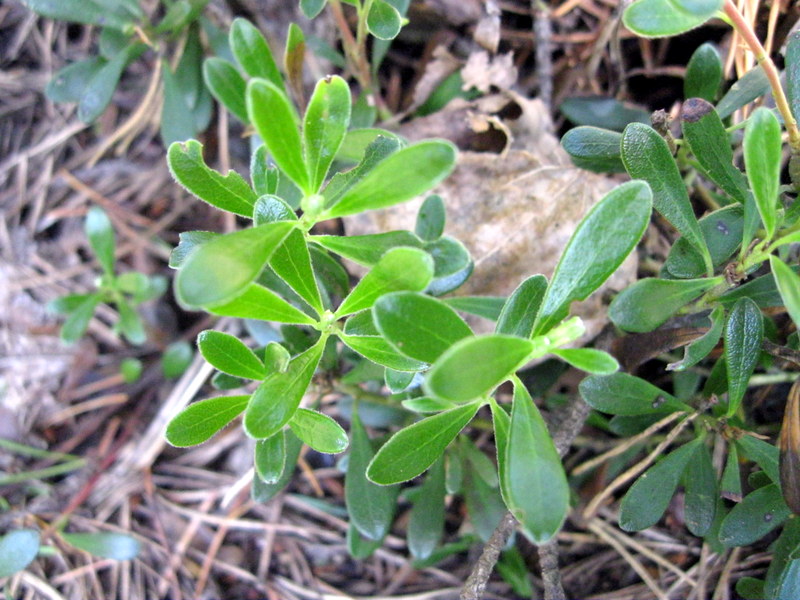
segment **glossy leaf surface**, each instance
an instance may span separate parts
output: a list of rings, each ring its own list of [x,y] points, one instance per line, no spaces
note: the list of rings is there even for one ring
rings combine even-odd
[[[775,256],[770,256],[770,262],[771,270],[779,292],[787,311],[796,325],[800,323],[800,276],[785,263]]]
[[[248,379],[259,380],[263,378],[265,374],[264,365],[254,352],[236,337],[222,332],[207,329],[199,334],[197,340],[198,349],[206,360],[217,369],[234,376]]]
[[[592,374],[603,375],[608,375],[616,372],[619,368],[619,363],[609,354],[603,351],[591,348],[578,348],[574,349],[557,349],[552,351],[552,353],[576,368]]]
[[[513,335],[527,339],[531,337],[537,316],[547,289],[547,279],[542,275],[534,275],[521,283],[508,298],[497,320],[495,332],[499,334]]]
[[[642,379],[626,373],[615,373],[607,376],[590,376],[583,380],[579,386],[581,397],[594,409],[611,414],[628,416],[641,415],[679,411],[691,411],[690,407],[666,392]]]
[[[744,298],[736,302],[727,319],[724,334],[725,360],[727,368],[728,390],[728,416],[734,415],[743,398],[751,377],[759,358],[764,334],[763,318],[760,310],[753,300]]]
[[[237,69],[228,61],[218,57],[211,57],[205,60],[203,67],[204,80],[211,94],[240,121],[246,124],[250,122],[246,104],[246,82]]]
[[[243,412],[250,399],[250,395],[239,395],[210,398],[191,404],[171,420],[167,426],[165,436],[167,440],[171,445],[179,447],[187,447],[199,444],[208,440]]]
[[[310,178],[310,189],[314,191],[319,190],[342,143],[350,121],[351,109],[351,99],[349,86],[342,77],[334,76],[318,81],[308,105],[304,118],[303,131],[304,155]]]
[[[379,365],[399,371],[420,371],[427,367],[426,363],[411,358],[400,353],[388,342],[380,336],[340,335],[342,342],[359,354]]]
[[[701,98],[709,102],[714,102],[720,87],[723,75],[723,65],[719,53],[713,44],[707,42],[702,44],[695,50],[687,64],[686,72],[684,78],[684,98]]]
[[[399,32],[402,25],[402,18],[398,10],[391,4],[385,0],[372,0],[367,17],[366,23],[370,33],[380,40],[390,40],[395,38]]]
[[[664,37],[677,35],[701,25],[714,16],[722,8],[723,0],[638,0],[628,7],[623,14],[623,22],[628,29],[643,37]]]
[[[244,18],[236,18],[231,24],[229,35],[229,42],[232,53],[243,70],[251,77],[258,77],[268,80],[281,89],[283,88],[283,80],[268,44],[264,37],[254,25]]]
[[[318,452],[332,454],[340,453],[346,449],[349,443],[347,435],[343,428],[332,418],[320,412],[299,407],[288,424],[296,436],[310,447]]]
[[[278,246],[270,259],[270,267],[321,316],[323,310],[321,298],[312,266],[309,252],[304,235],[299,229],[294,229],[285,239],[282,244]]]
[[[406,247],[423,248],[423,243],[417,236],[407,231],[395,231],[391,232],[358,236],[332,236],[325,235],[311,236],[310,240],[319,244],[330,251],[355,262],[363,266],[370,267],[374,266],[386,252],[395,247]]]
[[[266,484],[273,484],[278,481],[286,466],[286,437],[284,431],[279,431],[278,433],[264,440],[259,440],[255,443],[254,454],[254,467],[256,475]]]
[[[230,301],[205,309],[214,315],[296,324],[312,325],[315,321],[310,317],[267,288],[258,284],[250,284],[243,293]]]

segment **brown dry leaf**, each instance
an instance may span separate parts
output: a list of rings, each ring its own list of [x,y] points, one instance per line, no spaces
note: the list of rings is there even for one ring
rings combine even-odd
[[[450,104],[445,110],[410,124],[400,132],[412,140],[431,135],[445,137],[453,130],[464,135],[469,123],[476,122],[476,114],[483,114],[485,121],[498,120],[505,114],[519,114],[517,119],[503,118],[505,131],[495,130],[497,134],[514,136],[506,140],[501,153],[461,151],[455,172],[435,190],[445,199],[447,210],[446,233],[462,241],[470,251],[475,261],[474,275],[456,293],[460,295],[508,295],[528,276],[539,273],[550,277],[569,238],[584,215],[616,183],[608,178],[581,170],[573,166],[552,132],[552,123],[544,105],[539,100],[529,100],[508,92],[489,97],[465,107],[463,103]],[[420,200],[379,211],[345,219],[346,233],[353,235],[413,228],[419,204]],[[597,334],[608,321],[603,299],[608,289],[619,290],[635,280],[636,260],[631,256],[600,291],[576,308],[587,324],[587,340]],[[494,112],[481,110],[492,107]]]
[[[512,52],[491,57],[487,51],[481,51],[471,54],[461,73],[463,81],[463,89],[467,90],[473,87],[484,93],[488,93],[491,87],[495,87],[501,90],[508,90],[517,82],[518,70],[514,64]]]
[[[495,0],[487,0],[484,9],[484,15],[477,24],[473,36],[474,41],[493,54],[497,52],[501,35],[501,11]]]

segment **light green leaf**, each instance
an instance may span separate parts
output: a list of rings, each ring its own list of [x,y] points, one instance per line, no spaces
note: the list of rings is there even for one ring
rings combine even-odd
[[[226,303],[204,308],[209,312],[216,315],[276,322],[282,323],[301,324],[311,325],[315,323],[313,319],[265,287],[254,283],[247,287],[244,293]]]
[[[441,300],[456,310],[485,318],[494,321],[498,319],[507,300],[503,297],[481,296],[462,296],[443,298]]]
[[[443,533],[445,512],[445,478],[444,457],[440,457],[431,467],[417,496],[412,508],[407,531],[407,541],[410,552],[415,559],[424,559],[429,557],[440,541]]]
[[[396,247],[408,247],[423,248],[423,243],[417,236],[407,231],[394,231],[384,233],[353,236],[318,235],[308,238],[312,241],[332,252],[366,267],[373,267],[387,251]]]
[[[395,38],[398,34],[402,26],[402,17],[396,8],[384,0],[372,0],[368,14],[366,23],[370,33],[380,40],[390,40]]]
[[[382,336],[386,339],[400,352],[412,358],[425,362],[432,363],[457,341],[472,335],[472,331],[466,323],[455,311],[439,300],[423,294],[412,292],[395,292],[381,297],[373,306],[373,317],[376,325]]]
[[[255,226],[257,226],[278,221],[297,221],[297,216],[291,206],[284,200],[278,196],[274,195],[265,195],[258,198],[253,208],[253,219]],[[295,237],[294,233],[289,237]],[[301,231],[300,236],[304,237]]]
[[[797,326],[800,327],[800,278],[794,270],[793,270],[776,256],[770,256],[770,262],[771,270],[779,292],[787,311]]]
[[[761,219],[767,232],[766,240],[771,239],[775,232],[778,222],[777,204],[782,164],[782,150],[781,127],[772,111],[764,107],[758,107],[748,119],[746,124],[743,145],[746,172]]]
[[[441,196],[435,194],[427,197],[421,206],[418,212],[415,227],[415,234],[424,241],[431,242],[440,238],[444,232],[446,217],[444,202]]]
[[[389,250],[370,271],[365,275],[339,307],[335,314],[337,318],[371,307],[380,296],[395,291],[423,291],[433,277],[433,261],[429,255],[421,250],[405,247],[400,247]]]
[[[39,533],[31,529],[20,529],[11,531],[0,537],[0,579],[9,577],[25,569],[37,556],[40,545]]]
[[[429,140],[419,142],[397,151],[382,160],[343,194],[339,200],[321,215],[320,220],[341,217],[365,211],[388,207],[411,199],[429,190],[444,179],[454,169],[456,158],[456,148],[452,143],[444,140]]]
[[[322,413],[310,409],[298,408],[289,422],[290,427],[297,437],[314,450],[321,453],[336,454],[344,451],[349,443],[347,435],[343,428],[332,418]]]
[[[411,372],[397,371],[393,369],[386,368],[384,372],[384,381],[392,394],[398,394],[408,389],[414,380],[415,374]]]
[[[259,477],[255,477],[253,481],[251,493],[253,499],[257,502],[266,503],[286,487],[292,479],[300,452],[304,444],[289,430],[283,430],[275,435],[283,435],[285,438],[285,451],[286,453],[283,470],[276,482],[272,483],[265,482]]]
[[[413,412],[422,413],[435,413],[454,408],[457,406],[455,403],[445,400],[437,398],[425,397],[420,397],[402,401],[403,407]]]
[[[92,206],[87,213],[85,223],[85,232],[91,246],[106,275],[113,276],[114,272],[115,252],[115,240],[114,231],[111,222],[106,213],[100,206]]]
[[[220,234],[208,231],[187,231],[179,234],[179,245],[172,250],[169,261],[169,267],[173,269],[177,269],[181,267],[191,253],[207,242],[219,236]]]
[[[283,60],[285,72],[291,88],[296,97],[304,98],[305,92],[303,86],[303,69],[306,47],[304,34],[298,23],[290,23],[286,40]]]
[[[210,57],[205,60],[203,66],[203,76],[207,87],[214,97],[237,118],[244,124],[250,123],[246,103],[246,82],[237,69],[228,61],[218,57]]]
[[[687,64],[684,80],[684,98],[701,98],[709,102],[715,101],[721,85],[723,74],[723,66],[719,53],[714,45],[709,42],[705,42],[696,49]]]
[[[655,525],[665,512],[685,469],[694,456],[702,440],[698,438],[673,451],[642,474],[624,496],[620,505],[619,526],[626,531],[639,531]]]
[[[96,533],[62,533],[61,537],[70,545],[98,557],[107,558],[120,561],[131,560],[137,557],[140,551],[140,543],[133,536],[112,532],[98,532]]]
[[[198,349],[203,356],[212,366],[221,371],[237,377],[256,380],[261,380],[265,374],[265,369],[264,365],[254,352],[236,337],[222,332],[211,330],[207,330],[200,333],[197,338]]]
[[[603,283],[622,263],[639,241],[649,223],[652,205],[652,195],[646,183],[638,180],[620,185],[606,195],[594,206],[577,227],[560,258],[545,296],[534,330],[535,335],[546,332],[566,316],[572,301],[585,299]]]
[[[551,352],[574,367],[592,374],[603,375],[608,375],[616,372],[619,368],[619,364],[614,357],[603,351],[590,348],[579,348],[575,349],[556,349]]]
[[[189,308],[199,308],[225,304],[242,295],[261,272],[276,248],[291,231],[294,226],[291,222],[277,222],[216,237],[203,245],[189,256],[178,273],[175,283],[176,296],[183,305]]]
[[[357,353],[379,365],[399,371],[422,371],[428,364],[402,355],[383,338],[378,336],[344,335],[339,335],[342,342]]]
[[[172,419],[167,426],[165,435],[166,439],[171,445],[179,447],[188,447],[203,443],[211,438],[244,411],[250,399],[250,395],[238,395],[209,398],[191,404]]]
[[[254,452],[254,466],[255,472],[262,482],[268,484],[273,484],[277,483],[286,466],[286,436],[283,429],[267,439],[256,441]]]
[[[542,275],[534,275],[521,283],[514,291],[505,303],[496,323],[495,333],[512,335],[528,339],[532,336],[534,325],[542,302],[547,289],[547,279]]]
[[[447,446],[472,419],[481,405],[479,400],[424,419],[395,433],[381,448],[367,467],[367,478],[380,485],[389,485],[410,480],[428,469],[442,454]]]
[[[699,26],[716,15],[723,5],[723,0],[638,0],[629,6],[623,14],[623,22],[626,27],[638,35],[645,37],[664,37],[677,35]]]
[[[312,267],[308,247],[303,233],[295,228],[275,251],[270,259],[270,265],[275,272],[279,276],[313,308],[319,316],[323,313],[323,308],[315,276]]]
[[[534,544],[546,543],[559,531],[566,517],[569,507],[570,490],[560,458],[541,415],[524,386],[519,381],[515,381],[513,405],[505,454],[506,459],[503,475],[505,479],[504,491],[507,495],[505,499],[509,509],[519,521],[524,531]]]
[[[764,335],[764,328],[762,314],[756,303],[747,298],[742,298],[735,304],[728,317],[724,333],[725,361],[727,368],[728,392],[728,407],[727,416],[732,416],[737,410],[748,387],[750,378],[758,362]]]
[[[132,344],[137,345],[144,344],[147,339],[147,335],[145,331],[143,322],[137,312],[128,302],[124,300],[116,303],[120,318],[115,328]]]
[[[594,409],[611,414],[628,416],[675,412],[676,411],[692,411],[690,407],[666,392],[642,379],[626,373],[619,372],[605,376],[596,375],[585,378],[579,386],[581,397]]]
[[[246,94],[248,115],[257,132],[264,142],[278,167],[302,190],[307,194],[314,193],[318,190],[312,188],[303,155],[302,144],[299,129],[299,121],[294,108],[283,91],[270,81],[259,79],[249,81]]]
[[[490,402],[494,432],[498,470],[498,476],[501,494],[506,504],[508,503],[509,493],[507,485],[508,480],[507,475],[507,452],[510,429],[510,415],[491,397]]]
[[[285,426],[293,417],[311,381],[325,346],[325,340],[321,337],[316,344],[301,354],[293,358],[285,372],[272,374],[258,387],[247,407],[243,423],[246,433],[256,439],[269,438]]]
[[[268,152],[266,146],[261,144],[251,156],[250,169],[250,174],[252,186],[256,193],[261,196],[273,196],[278,193],[280,178],[279,170],[276,167],[269,164]]]
[[[237,18],[232,22],[229,37],[229,42],[232,53],[243,70],[251,77],[263,78],[271,82],[279,88],[283,90],[283,80],[267,41],[257,28],[245,18]]]
[[[206,165],[202,155],[203,146],[194,139],[181,143],[172,143],[168,149],[167,160],[172,175],[183,187],[202,200],[220,209],[252,219],[253,209],[257,197],[245,180],[236,171],[230,171],[224,176]]]
[[[325,180],[328,171],[342,143],[350,121],[351,109],[351,99],[349,86],[342,77],[334,76],[318,81],[305,113],[303,127],[304,157],[310,176],[310,189],[315,192],[319,190]]]
[[[753,461],[761,467],[766,475],[775,483],[780,483],[779,450],[776,446],[751,435],[743,435],[735,442],[740,451],[749,459]]]
[[[497,334],[465,338],[451,346],[435,363],[431,368],[426,379],[425,388],[430,395],[457,402],[462,402],[483,397],[508,378],[527,361],[535,346],[529,339]]]
[[[168,345],[163,352],[161,359],[161,363],[162,373],[165,378],[169,379],[178,377],[184,373],[193,359],[193,353],[192,346],[187,342],[183,340],[178,340]]]
[[[69,344],[75,343],[82,337],[86,330],[97,306],[100,304],[101,299],[98,294],[94,294],[84,297],[78,306],[71,310],[61,329],[60,336],[63,341]]]
[[[722,522],[719,534],[719,539],[726,547],[743,546],[752,544],[783,523],[791,514],[782,497],[779,485],[774,483],[757,489],[749,494],[729,512]]]

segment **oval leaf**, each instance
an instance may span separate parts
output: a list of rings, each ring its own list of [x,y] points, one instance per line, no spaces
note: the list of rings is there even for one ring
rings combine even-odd
[[[93,206],[88,210],[85,222],[85,232],[90,244],[104,271],[107,275],[112,276],[114,272],[115,250],[115,238],[113,228],[110,220],[104,210],[98,206]]]
[[[713,44],[707,42],[702,44],[695,50],[687,64],[686,72],[684,78],[684,98],[701,98],[709,102],[715,101],[722,81],[723,73],[723,65],[719,53]]]
[[[69,544],[94,556],[122,561],[134,559],[140,553],[140,543],[136,539],[129,535],[111,532],[99,532],[95,533],[62,533],[61,537]]]
[[[344,335],[338,335],[343,343],[356,352],[376,364],[399,371],[420,371],[427,367],[426,363],[410,358],[400,353],[382,337],[376,336]]]
[[[322,314],[323,308],[318,287],[312,266],[308,247],[303,232],[295,228],[275,251],[270,259],[270,265],[277,275],[282,279],[316,311],[318,315]],[[294,218],[293,212],[290,218]]]
[[[707,446],[701,445],[688,465],[685,474],[685,502],[684,507],[686,525],[690,532],[699,537],[705,536],[709,531],[714,521],[718,496],[717,487],[717,475],[712,463],[711,456]]]
[[[256,475],[266,484],[274,484],[278,482],[285,468],[287,456],[286,443],[286,436],[283,430],[268,438],[263,440],[258,440],[255,445],[254,454],[254,467]]]
[[[390,40],[395,38],[398,34],[402,26],[402,18],[398,10],[388,2],[384,0],[373,0],[369,10],[366,23],[370,33],[380,40]]]
[[[39,532],[29,529],[13,530],[0,538],[0,579],[11,576],[27,567],[37,556],[40,545]]]
[[[203,76],[207,87],[213,96],[238,119],[243,123],[247,124],[251,121],[247,111],[246,96],[246,89],[247,85],[244,79],[237,69],[230,62],[218,57],[210,57],[205,60],[203,66]]]
[[[579,387],[581,397],[593,408],[602,412],[617,415],[630,416],[679,411],[691,411],[690,407],[669,394],[642,379],[626,373],[615,373],[607,376],[590,376],[583,380]]]
[[[758,107],[747,121],[743,143],[744,157],[747,175],[761,219],[767,232],[766,240],[772,238],[778,223],[777,201],[780,184],[782,144],[780,124],[772,111],[764,107]]]
[[[626,27],[638,35],[645,37],[664,37],[677,35],[701,25],[714,16],[722,7],[724,0],[638,0],[628,7],[623,14],[623,22]]]
[[[534,325],[547,288],[547,279],[542,275],[535,275],[522,282],[514,291],[505,303],[496,323],[495,333],[513,335],[524,338],[530,338],[533,332]]]
[[[741,298],[734,306],[729,315],[724,331],[725,361],[727,368],[728,392],[728,407],[727,416],[732,416],[738,408],[743,398],[751,377],[759,358],[764,334],[764,328],[762,314],[756,303],[747,298]]]
[[[574,367],[592,374],[603,375],[608,375],[616,372],[619,368],[619,364],[615,358],[603,351],[590,348],[579,348],[575,349],[556,349],[551,352]]]
[[[800,278],[795,271],[776,256],[770,256],[770,262],[771,270],[779,293],[784,305],[796,326],[800,326]]]
[[[305,113],[303,128],[304,154],[311,181],[311,189],[315,191],[319,190],[342,143],[350,121],[351,109],[351,99],[349,87],[342,77],[334,76],[318,81]]]
[[[219,331],[207,330],[199,334],[197,340],[198,349],[203,356],[212,366],[221,371],[237,377],[256,380],[262,379],[265,374],[264,365],[254,352],[236,337]]]
[[[445,517],[445,477],[444,458],[440,457],[432,466],[427,473],[425,480],[414,502],[408,524],[407,539],[409,550],[413,557],[418,560],[428,558],[437,546],[442,536]]]
[[[316,323],[313,319],[265,287],[257,284],[252,284],[246,288],[245,292],[228,302],[204,309],[212,314],[240,318],[296,324],[305,324],[310,325]]]
[[[783,500],[779,486],[775,484],[769,484],[750,493],[728,513],[722,522],[719,533],[719,541],[727,547],[750,545],[780,525],[788,518],[791,512]]]
[[[347,435],[343,428],[332,418],[322,413],[299,407],[288,424],[297,437],[314,450],[321,453],[336,454],[344,451],[349,443]]]
[[[446,215],[444,202],[440,196],[435,194],[427,197],[420,207],[415,224],[415,234],[421,239],[425,241],[432,242],[438,240],[444,232]]]
[[[232,53],[243,70],[251,77],[258,77],[268,80],[281,89],[283,88],[283,80],[267,41],[257,28],[245,18],[237,18],[232,22],[229,34],[229,42]]]
[[[183,410],[171,420],[167,426],[165,436],[170,444],[177,447],[187,447],[203,443],[208,440],[244,411],[250,399],[250,395],[240,395],[209,398],[192,404]]]
[[[125,67],[143,53],[147,47],[140,43],[133,43],[117,54],[102,67],[91,79],[82,94],[78,104],[78,118],[85,123],[92,123],[102,114],[110,102]]]
[[[568,131],[561,139],[561,145],[570,156],[574,165],[587,170],[600,173],[615,172],[624,172],[625,168],[621,158],[620,150],[621,134],[615,131],[591,126],[579,126]]]

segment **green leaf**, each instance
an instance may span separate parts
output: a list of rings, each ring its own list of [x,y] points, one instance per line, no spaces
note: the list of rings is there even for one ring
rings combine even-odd
[[[787,311],[796,325],[800,324],[800,276],[776,256],[770,256],[770,262],[771,270],[779,292]]]
[[[327,0],[300,0],[300,8],[306,18],[313,19],[321,13],[327,2]]]
[[[393,370],[395,369],[386,368],[384,374],[384,379],[387,386],[392,394],[398,394],[408,389],[414,380],[415,374],[411,372],[399,371]]]
[[[799,562],[795,552],[800,545],[800,520],[795,518],[788,521],[783,528],[780,536],[771,547],[772,559],[769,565],[765,582],[760,598],[790,598],[797,597],[797,593],[779,594],[780,589],[785,585],[798,585],[798,574],[796,566]]]
[[[245,18],[237,18],[232,22],[229,34],[229,42],[232,52],[238,63],[248,76],[266,79],[279,88],[283,90],[283,80],[267,41],[257,28]]]
[[[278,221],[297,221],[297,216],[289,204],[277,195],[266,195],[258,198],[253,208],[253,219],[255,226],[257,226]],[[289,237],[296,237],[293,232]],[[288,237],[284,244],[288,244]],[[304,237],[301,231],[300,236]]]
[[[681,123],[684,136],[696,158],[709,178],[733,198],[743,204],[747,201],[748,191],[745,176],[733,165],[733,153],[730,142],[730,137],[712,104],[702,98],[690,98],[683,103],[681,115]]]
[[[52,101],[57,103],[78,102],[91,80],[108,61],[99,56],[94,56],[87,59],[70,64],[59,70],[45,87],[45,95]]]
[[[379,365],[399,371],[422,371],[428,364],[402,355],[382,337],[373,336],[347,335],[341,334],[339,336],[342,342],[358,354]]]
[[[268,152],[266,146],[261,144],[251,156],[250,172],[252,187],[259,196],[273,196],[277,194],[280,178],[279,171],[276,167],[269,164]]]
[[[507,452],[510,429],[510,415],[498,404],[494,398],[490,398],[490,404],[494,429],[499,484],[502,496],[505,502],[508,503],[509,493],[508,489],[507,464]]]
[[[207,87],[214,97],[237,118],[243,123],[247,124],[251,121],[247,111],[246,98],[246,82],[237,69],[228,61],[218,57],[210,57],[205,60],[203,66],[203,76]]]
[[[395,291],[422,291],[429,283],[433,275],[433,261],[429,255],[423,251],[414,248],[400,247],[388,251],[370,271],[365,275],[339,307],[334,315],[338,318],[371,307],[380,296]]]
[[[557,265],[544,299],[534,330],[535,335],[546,332],[566,316],[572,301],[585,299],[603,283],[622,263],[639,241],[650,221],[652,197],[650,190],[644,182],[635,181],[622,184],[607,194],[591,209],[578,226],[569,241]]]
[[[685,501],[684,508],[686,526],[694,536],[703,537],[708,533],[714,521],[718,494],[717,489],[717,476],[711,458],[707,445],[701,444],[697,449],[693,458],[689,462],[684,475]]]
[[[192,107],[188,105],[185,91],[181,87],[166,61],[161,62],[163,85],[163,101],[160,124],[160,134],[164,145],[168,146],[175,142],[184,141],[194,136],[197,130]]]
[[[75,343],[82,337],[86,330],[97,306],[100,304],[101,299],[98,293],[86,296],[79,305],[72,310],[62,326],[60,336],[63,341],[69,344]]]
[[[275,251],[270,259],[270,267],[321,316],[323,308],[306,241],[302,231],[295,228]]]
[[[638,0],[628,7],[623,14],[623,23],[630,30],[643,37],[664,37],[678,35],[701,25],[713,17],[722,9],[723,0]]]
[[[417,496],[412,508],[407,531],[407,541],[410,553],[416,559],[424,559],[430,556],[440,541],[443,533],[445,512],[445,478],[444,457],[440,457],[431,467]]]
[[[389,485],[410,480],[428,469],[442,454],[447,446],[472,419],[481,405],[481,401],[475,401],[424,419],[395,433],[380,449],[367,467],[367,478],[380,485]]]
[[[113,93],[126,66],[141,55],[147,47],[140,43],[133,43],[106,63],[91,79],[82,94],[78,104],[78,118],[85,123],[92,123],[101,115],[112,99]]]
[[[252,491],[252,496],[255,501],[265,503],[271,499],[287,486],[294,474],[297,461],[303,444],[291,431],[284,430],[278,433],[285,436],[285,444],[286,454],[283,470],[278,480],[274,483],[266,483],[259,477],[253,478]]]
[[[332,418],[322,413],[310,409],[298,408],[289,422],[289,426],[295,434],[299,438],[310,447],[320,453],[336,454],[344,451],[348,445],[348,437],[343,428]]]
[[[76,309],[85,301],[91,297],[95,296],[95,294],[66,294],[66,295],[58,297],[47,303],[47,311],[53,314],[57,314],[61,315],[70,313]]]
[[[666,370],[681,372],[695,365],[708,355],[716,346],[722,335],[725,321],[723,307],[717,306],[710,316],[711,326],[706,333],[686,346],[683,359],[667,365]]]
[[[321,235],[311,236],[309,239],[330,251],[363,266],[370,267],[375,266],[382,256],[391,249],[398,247],[409,247],[422,248],[423,243],[417,236],[407,231],[394,231],[385,233],[356,236],[345,236]]]
[[[673,396],[642,379],[626,373],[618,372],[607,376],[593,375],[584,379],[579,386],[580,393],[585,402],[595,409],[610,414],[628,416],[675,412],[676,411],[692,411],[691,407],[680,401]]]
[[[360,154],[355,160],[360,160],[356,167],[342,172],[336,173],[327,184],[323,192],[325,200],[325,207],[329,208],[337,203],[354,185],[360,181],[381,162],[404,146],[404,142],[394,134],[381,133],[372,140],[363,152],[363,159]]]
[[[737,81],[731,86],[717,105],[716,109],[718,114],[721,119],[725,119],[735,111],[765,94],[769,91],[770,87],[769,81],[761,65],[757,65],[748,71]]]
[[[796,120],[800,118],[800,33],[796,30],[788,36],[785,59],[786,90],[792,113]]]
[[[282,430],[267,439],[256,441],[254,452],[254,466],[255,472],[260,480],[267,484],[273,484],[277,483],[286,467],[286,437],[284,431]]]
[[[619,368],[619,364],[614,357],[603,351],[590,348],[579,348],[575,349],[556,349],[551,352],[576,368],[592,374],[603,375],[608,375],[616,372]]]
[[[312,188],[303,155],[302,143],[298,127],[299,122],[294,108],[283,91],[273,83],[266,80],[254,79],[248,84],[246,93],[248,112],[252,123],[268,149],[278,167],[302,190],[309,195],[317,190]]]
[[[496,323],[495,333],[518,336],[527,339],[532,336],[535,322],[547,288],[547,279],[542,275],[534,275],[521,283],[514,291],[505,303]]]
[[[366,22],[369,32],[377,38],[381,40],[390,40],[395,38],[398,34],[402,26],[402,17],[396,8],[384,0],[372,0]]]
[[[609,316],[616,326],[630,332],[649,332],[663,324],[680,309],[706,291],[720,283],[720,278],[704,279],[668,280],[652,278],[645,278],[636,282],[617,295],[609,306]]]
[[[741,245],[744,229],[744,217],[745,209],[739,204],[731,204],[707,215],[699,220],[700,227],[711,256],[712,264],[715,269],[723,265]],[[675,278],[688,279],[701,277],[706,274],[706,265],[703,257],[685,238],[681,237],[674,243],[664,264],[664,270]]]
[[[678,448],[662,459],[640,476],[623,498],[620,505],[619,526],[626,531],[639,531],[655,525],[660,519],[666,510],[685,469],[694,456],[702,440],[698,438]]]
[[[141,360],[131,357],[129,357],[122,360],[120,364],[120,373],[122,376],[125,383],[133,383],[140,379],[143,369],[143,365]]]
[[[463,296],[459,297],[442,298],[441,300],[453,308],[459,311],[479,316],[491,320],[496,321],[499,317],[506,303],[506,299],[502,297],[480,296]]]
[[[530,340],[512,336],[494,334],[490,335],[465,338],[451,346],[436,362],[431,368],[426,379],[425,388],[429,394],[456,402],[462,402],[483,397],[508,378],[527,361],[535,346]]]
[[[443,140],[428,140],[419,142],[397,151],[381,161],[362,178],[352,185],[341,197],[338,201],[321,215],[320,220],[335,218],[391,206],[408,200],[431,189],[449,175],[455,165],[456,157],[456,147],[450,142]]]
[[[245,180],[236,171],[230,171],[224,176],[206,165],[202,155],[203,146],[194,139],[181,143],[176,142],[170,145],[167,155],[167,161],[173,177],[188,191],[216,208],[246,217],[251,218],[257,197]]]
[[[671,223],[704,258],[707,270],[711,272],[711,260],[677,165],[666,142],[652,127],[638,123],[631,123],[623,133],[621,148],[623,161],[628,172],[632,178],[641,179],[648,183],[652,191],[653,207]]]
[[[209,312],[215,315],[284,323],[313,325],[316,321],[267,288],[257,284],[252,284],[246,288],[245,292],[234,299],[226,303],[205,308]]]
[[[162,355],[161,362],[162,372],[165,378],[174,378],[183,374],[193,359],[193,351],[191,346],[187,341],[179,340],[168,345]]]
[[[471,329],[455,311],[439,300],[423,294],[411,292],[397,292],[382,296],[373,306],[373,317],[376,325],[382,336],[386,339],[400,352],[412,358],[425,362],[432,363],[444,352],[459,340],[472,335]]]
[[[424,241],[431,242],[438,240],[443,234],[445,226],[446,215],[444,202],[440,196],[435,194],[427,197],[421,206],[418,212],[415,227],[415,234]]]
[[[762,221],[767,232],[767,240],[771,239],[778,224],[777,204],[782,164],[782,149],[781,126],[772,111],[764,107],[758,107],[747,120],[743,143],[744,157],[747,175]]]
[[[723,73],[723,66],[719,53],[714,45],[709,42],[705,42],[696,49],[687,64],[684,80],[684,98],[701,98],[709,102],[715,101],[722,81]]]
[[[92,206],[87,213],[85,223],[85,232],[91,246],[106,275],[113,276],[114,271],[115,253],[115,239],[113,227],[105,211],[98,206]]]
[[[402,401],[403,407],[413,412],[422,413],[436,413],[456,407],[457,405],[449,401],[436,398],[424,397],[420,397]]]
[[[134,20],[131,15],[117,7],[110,6],[102,0],[24,0],[23,4],[33,11],[41,15],[55,20],[81,23],[91,25],[100,25],[122,30],[127,30],[131,28]]]
[[[250,399],[250,395],[237,395],[209,398],[191,404],[172,419],[167,426],[165,436],[167,440],[171,445],[179,447],[188,447],[206,442],[244,411]]]
[[[569,506],[570,490],[560,458],[541,415],[524,386],[515,380],[513,405],[505,454],[506,460],[504,469],[506,500],[509,509],[519,521],[524,531],[534,544],[546,543],[559,531],[566,517]]]
[[[120,301],[116,303],[120,318],[115,328],[132,344],[139,345],[146,343],[147,337],[142,320],[134,308],[127,301]]]
[[[559,111],[568,119],[576,125],[583,126],[590,126],[617,131],[621,131],[630,123],[634,122],[649,123],[650,119],[648,112],[639,108],[630,106],[612,97],[594,96],[587,97],[570,97],[565,99],[559,107]]]
[[[726,547],[743,546],[752,544],[783,523],[791,514],[782,497],[779,485],[774,483],[757,489],[749,494],[728,513],[721,525],[719,539]]]
[[[25,569],[37,556],[40,545],[39,533],[31,529],[20,529],[11,531],[0,537],[0,579],[9,577]]]
[[[61,537],[70,545],[98,557],[107,558],[120,561],[131,560],[137,557],[141,549],[139,541],[130,535],[111,532],[98,532],[96,533],[62,533]]]
[[[170,253],[169,268],[177,269],[181,267],[191,253],[207,242],[219,236],[220,234],[208,231],[187,231],[179,234],[179,245]]]
[[[615,131],[591,126],[579,126],[568,131],[561,139],[561,145],[570,156],[574,165],[580,168],[599,173],[613,173],[626,171],[620,153],[621,134]]]
[[[498,486],[491,487],[471,468],[469,463],[465,461],[462,491],[467,510],[468,519],[480,539],[484,542],[488,541],[508,510],[504,502]]]
[[[301,354],[293,358],[285,372],[272,374],[258,387],[247,407],[243,423],[245,430],[252,438],[263,439],[274,435],[292,419],[311,381],[325,346],[325,340],[321,337],[316,344]]]
[[[725,498],[740,502],[742,498],[742,489],[738,453],[735,444],[728,444],[728,450],[726,462],[720,482],[720,495]]]
[[[735,442],[739,449],[745,454],[747,458],[757,463],[772,481],[776,484],[780,482],[779,454],[779,450],[776,446],[750,435],[743,435]]]
[[[217,369],[234,376],[254,380],[261,380],[265,375],[265,366],[253,351],[237,338],[226,333],[212,330],[207,330],[200,333],[197,338],[197,343],[199,351],[208,362]]]
[[[285,70],[290,86],[296,97],[303,98],[305,94],[303,86],[303,70],[306,46],[303,30],[295,23],[290,23],[287,36],[283,60]]]
[[[178,273],[175,284],[176,295],[180,303],[189,308],[210,307],[227,303],[246,292],[251,283],[258,277],[275,249],[291,231],[295,225],[289,222],[277,222],[224,235],[217,237],[203,245],[189,256]]]
[[[377,485],[368,479],[366,474],[368,466],[373,459],[374,454],[370,440],[360,420],[357,409],[354,408],[351,426],[351,444],[345,481],[345,500],[351,521],[360,533],[373,540],[382,540],[389,530],[396,509],[394,490],[381,485]]]
[[[319,80],[308,104],[304,118],[303,129],[303,141],[305,162],[310,174],[310,190],[317,192],[325,180],[328,171],[342,143],[350,121],[351,111],[351,99],[349,86],[342,77],[335,76]]]
[[[727,416],[732,416],[737,410],[743,398],[751,376],[759,360],[764,333],[763,318],[760,310],[753,300],[742,298],[735,304],[728,317],[724,333],[725,360],[727,368],[728,392],[728,405]]]

